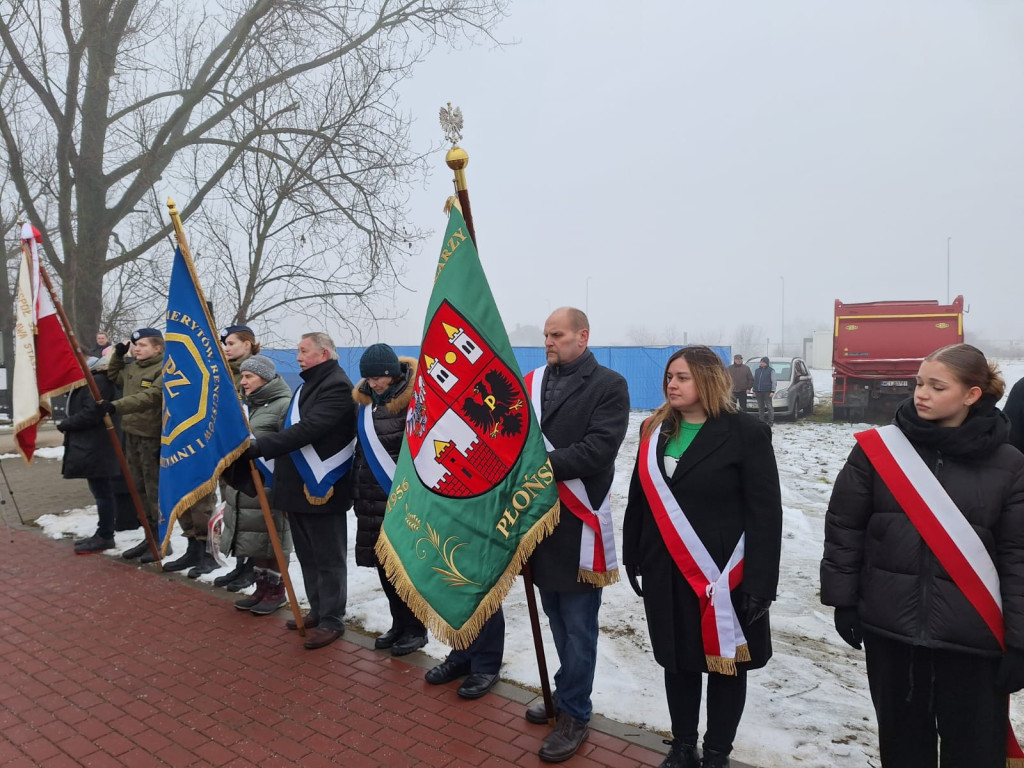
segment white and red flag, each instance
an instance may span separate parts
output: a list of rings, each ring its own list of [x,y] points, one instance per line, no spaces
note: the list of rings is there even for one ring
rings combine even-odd
[[[83,384],[84,375],[47,291],[41,288],[37,246],[41,239],[39,231],[27,223],[22,228],[22,244],[23,258],[20,266],[16,307],[15,346],[15,363],[13,379],[13,412],[14,432],[19,451],[27,462],[31,462],[35,450],[38,421],[51,413],[50,399]]]

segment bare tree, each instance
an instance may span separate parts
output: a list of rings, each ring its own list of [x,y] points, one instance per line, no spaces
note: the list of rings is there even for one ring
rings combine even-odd
[[[257,0],[208,4],[193,0],[171,5],[150,0],[8,0],[0,9],[0,130],[13,183],[28,215],[59,242],[44,241],[45,254],[62,283],[66,308],[82,334],[94,332],[102,314],[103,276],[131,264],[164,242],[169,229],[158,187],[173,190],[185,219],[197,212],[209,195],[238,183],[230,173],[244,157],[261,156],[277,164],[286,189],[276,196],[296,203],[326,173],[335,174],[317,193],[333,203],[309,203],[309,216],[325,231],[334,225],[345,252],[326,247],[305,268],[321,267],[337,281],[351,275],[357,295],[364,288],[362,266],[377,263],[381,275],[390,269],[404,214],[400,186],[417,167],[407,141],[407,119],[395,107],[394,87],[433,46],[487,35],[504,14],[508,0],[366,0],[348,3],[313,0]],[[370,184],[363,170],[391,166],[399,171],[379,174]],[[247,284],[245,307],[256,307],[259,291]],[[281,272],[278,287],[286,283],[299,293],[296,275]],[[54,201],[55,220],[47,219],[38,199]]]
[[[759,350],[763,349],[764,337],[762,330],[759,326],[748,324],[737,326],[733,336],[733,345],[734,353],[750,356],[756,353],[760,354]]]

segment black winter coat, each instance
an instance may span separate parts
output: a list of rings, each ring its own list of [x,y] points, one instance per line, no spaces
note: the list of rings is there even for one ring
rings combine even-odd
[[[629,397],[626,381],[620,374],[599,364],[587,349],[576,374],[561,387],[558,401],[543,410],[541,430],[554,447],[549,456],[555,479],[561,481],[578,478],[582,480],[592,505],[600,505],[613,483],[615,459],[628,427]],[[579,554],[583,522],[563,507],[556,530],[537,546],[530,560],[534,582],[541,589],[566,592],[583,592],[595,587],[579,580]],[[550,366],[543,372],[545,387],[551,371]]]
[[[379,566],[375,548],[384,516],[390,490],[381,487],[366,460],[364,448],[361,441],[357,444],[353,471],[353,505],[357,522],[355,553],[357,565],[371,567]],[[359,381],[351,394],[356,405],[371,408],[374,429],[383,447],[391,457],[397,461],[405,434],[406,415],[413,391],[411,384],[415,379],[416,360],[402,356],[400,363],[402,389],[384,404],[374,405],[369,386],[364,379]]]
[[[59,428],[64,434],[64,452],[62,472],[64,478],[106,478],[119,476],[121,472],[120,465],[106,429],[101,420],[103,415],[96,406],[89,387],[82,386],[73,390],[69,395],[66,408],[68,416],[60,423]],[[94,378],[103,399],[109,401],[116,397],[116,389],[103,371],[93,371]],[[116,427],[120,418],[114,417]]]
[[[1001,655],[999,647],[989,628],[940,564],[857,445],[836,480],[826,516],[824,555],[821,565],[821,600],[826,606],[857,607],[865,629],[908,644],[995,656]],[[945,429],[919,418],[910,398],[900,406],[895,421],[983,542],[998,570],[1008,647],[1024,651],[1024,456],[1006,442],[1009,429],[1006,418],[994,406],[990,398],[983,398],[961,426]]]
[[[738,613],[742,592],[772,601],[776,596],[780,563],[782,510],[779,478],[768,426],[746,413],[726,413],[706,421],[680,459],[672,478],[667,478],[670,490],[719,569],[725,567],[742,534],[746,534],[743,580],[731,596]],[[623,562],[626,567],[639,566],[649,631],[656,661],[668,671],[707,671],[703,642],[698,598],[671,557],[650,508],[635,465],[623,525]],[[748,626],[740,616],[752,661],[736,664],[741,670],[763,667],[772,655],[769,615]],[[658,437],[657,452],[659,467],[664,475],[664,451],[667,438],[663,431]]]
[[[344,514],[351,505],[352,471],[347,472],[335,485],[333,495],[324,504],[314,505],[307,500],[303,481],[289,454],[311,444],[321,457],[333,456],[354,440],[356,432],[355,409],[351,397],[351,381],[336,360],[331,359],[299,373],[304,383],[293,396],[292,403],[298,398],[300,422],[275,433],[260,437],[257,442],[261,456],[276,459],[274,475],[274,507],[290,513]]]

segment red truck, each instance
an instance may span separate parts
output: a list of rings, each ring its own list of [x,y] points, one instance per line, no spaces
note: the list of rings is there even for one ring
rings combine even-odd
[[[833,342],[833,421],[888,420],[899,402],[913,393],[916,374],[924,357],[942,346],[963,342],[963,297],[958,295],[950,305],[940,304],[937,300],[846,303],[836,300]]]

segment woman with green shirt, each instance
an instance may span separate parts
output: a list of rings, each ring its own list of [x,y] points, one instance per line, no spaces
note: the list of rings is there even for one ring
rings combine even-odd
[[[665,401],[644,424],[623,525],[623,563],[632,588],[643,598],[655,660],[663,667],[673,738],[662,768],[726,768],[745,702],[747,670],[764,667],[771,655],[768,609],[776,594],[781,544],[781,493],[769,428],[751,415],[736,412],[731,396],[731,381],[721,360],[708,346],[681,348],[668,359],[663,382]],[[697,757],[698,726],[704,674],[708,676],[707,721],[702,757]]]

